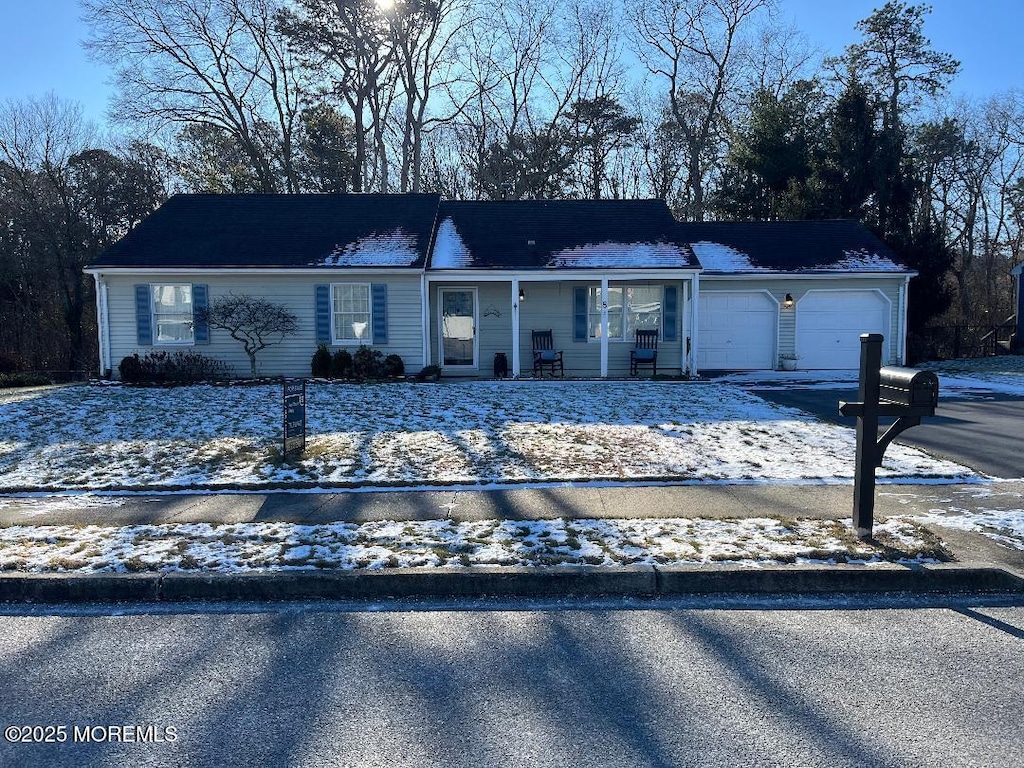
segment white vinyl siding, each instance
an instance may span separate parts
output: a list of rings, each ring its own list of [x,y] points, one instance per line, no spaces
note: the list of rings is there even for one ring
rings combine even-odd
[[[552,330],[555,349],[562,351],[566,377],[577,376],[595,377],[600,375],[600,344],[593,341],[589,343],[575,342],[573,338],[574,312],[574,289],[578,287],[590,288],[594,284],[576,281],[554,282],[536,282],[522,280],[520,284],[526,298],[520,303],[519,351],[522,374],[528,377],[532,372],[532,330]],[[478,283],[478,368],[472,375],[491,377],[495,352],[505,352],[511,370],[512,358],[512,291],[510,282],[488,282]],[[675,326],[676,341],[659,343],[658,362],[659,373],[671,374],[681,372],[685,336],[682,332],[682,323],[685,311],[682,289],[676,283],[680,297]],[[431,282],[430,343],[432,362],[438,363],[438,287],[465,287],[469,282],[436,283]],[[629,354],[634,344],[618,342],[609,345],[609,377],[623,377],[629,375]],[[619,282],[622,286],[649,287],[663,297],[663,282],[638,282]]]
[[[153,341],[154,345],[190,345],[194,343],[192,287],[190,283],[156,283],[150,285],[151,291]]]
[[[332,285],[332,322],[333,344],[340,345],[369,344],[372,339],[370,283],[337,283]]]
[[[122,358],[136,352],[143,354],[150,348],[138,346],[136,324],[134,286],[140,283],[162,283],[188,282],[208,285],[209,302],[233,293],[265,297],[288,308],[299,318],[298,332],[258,353],[259,375],[309,376],[311,358],[316,349],[315,285],[348,282],[387,285],[388,339],[386,344],[372,345],[385,355],[397,354],[403,359],[407,371],[415,373],[423,367],[420,277],[418,271],[409,275],[325,270],[324,274],[289,275],[282,270],[282,274],[233,274],[197,272],[183,280],[179,277],[155,280],[149,276],[107,274],[110,327],[110,361],[115,374]],[[231,366],[236,375],[248,376],[249,364],[241,344],[231,338],[226,331],[210,329],[210,344],[195,348],[204,355],[222,360]]]

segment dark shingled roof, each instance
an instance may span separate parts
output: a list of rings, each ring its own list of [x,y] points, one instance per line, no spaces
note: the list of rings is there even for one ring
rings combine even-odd
[[[618,268],[695,268],[699,266],[685,240],[680,239],[674,218],[663,200],[559,200],[555,201],[445,201],[441,203],[437,241],[429,266],[433,269],[460,268],[469,269]]]
[[[253,195],[176,195],[101,256],[90,268],[123,267],[213,268],[394,267],[423,268],[435,238],[429,268],[489,270],[699,268],[710,274],[910,272],[887,246],[862,225],[854,221],[676,222],[663,200],[443,201],[437,195],[415,194],[381,195]]]
[[[771,272],[824,273],[849,272],[883,272],[908,273],[912,271],[900,263],[896,254],[864,225],[852,220],[820,220],[816,221],[724,222],[679,222],[678,237],[691,244],[706,274],[725,274]]]
[[[358,195],[182,195],[174,196],[115,245],[108,249],[91,267],[270,267],[293,268],[316,266],[389,267],[422,268],[429,248],[440,198],[436,195]]]

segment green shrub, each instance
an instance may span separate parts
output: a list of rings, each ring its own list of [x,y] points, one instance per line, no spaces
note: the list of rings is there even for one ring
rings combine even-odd
[[[122,359],[118,367],[120,378],[123,382],[131,384],[139,383],[142,379],[143,371],[142,363],[137,352]]]
[[[417,381],[425,381],[431,379],[435,379],[439,378],[441,371],[440,367],[434,364],[423,367],[420,372],[416,376]]]
[[[140,357],[138,353],[123,358],[118,368],[122,382],[133,384],[141,383],[158,384],[190,384],[206,381],[223,380],[232,376],[231,368],[223,361],[208,357],[197,352],[180,350],[173,352],[157,350]]]
[[[0,373],[0,387],[22,387],[46,385],[53,383],[50,378],[42,374],[22,373]]]
[[[382,352],[361,344],[353,356],[352,365],[352,373],[354,378],[362,380],[369,379],[377,379],[381,378],[383,370],[382,357]]]
[[[404,367],[404,363],[401,357],[396,354],[391,354],[383,359],[383,373],[386,378],[393,378],[403,375],[405,371]]]
[[[326,344],[319,344],[312,358],[311,365],[311,375],[316,378],[326,378],[330,376],[331,372],[331,362],[332,362],[330,350]]]
[[[350,352],[346,349],[338,349],[331,358],[330,371],[331,378],[349,378],[352,374],[353,358]]]

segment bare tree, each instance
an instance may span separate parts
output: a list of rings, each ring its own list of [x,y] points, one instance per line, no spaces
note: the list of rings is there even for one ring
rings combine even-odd
[[[951,271],[956,284],[958,321],[974,324],[999,322],[1012,312],[1012,288],[1009,271],[1020,259],[1022,232],[1019,214],[1019,186],[1024,175],[1024,105],[1019,94],[1009,93],[979,102],[961,101],[949,112],[919,127],[915,140],[914,154],[921,167],[927,214],[933,216],[947,237],[954,255]]]
[[[91,367],[94,344],[91,283],[81,269],[158,206],[166,196],[161,173],[165,166],[156,149],[147,145],[131,144],[116,152],[99,147],[93,126],[83,120],[79,105],[61,101],[51,94],[43,98],[0,104],[0,311],[0,351],[11,352],[27,366],[79,372]]]
[[[594,0],[574,0],[561,6],[549,0],[530,0],[513,6],[496,0],[484,0],[477,7],[479,14],[459,35],[458,60],[463,71],[455,87],[448,87],[449,99],[459,112],[452,131],[461,148],[460,156],[475,185],[473,196],[560,196],[573,193],[565,167],[574,163],[578,144],[566,140],[573,105],[588,100],[619,97],[621,67],[617,17],[612,7]]]
[[[280,343],[284,338],[298,331],[298,318],[286,307],[263,298],[245,294],[230,294],[213,300],[207,308],[196,311],[196,323],[204,323],[211,328],[227,330],[232,338],[240,342],[249,359],[251,375],[254,379],[257,374],[257,353],[269,346]]]
[[[469,20],[470,0],[398,0],[386,13],[395,53],[395,59],[402,92],[400,190],[421,192],[425,132],[432,125],[448,122],[458,110],[448,110],[448,114],[429,114],[428,109],[435,94],[454,83],[457,76],[453,72],[457,37]]]
[[[294,166],[293,136],[304,88],[296,77],[291,55],[276,29],[277,0],[81,0],[91,32],[85,46],[95,59],[115,67],[118,90],[111,113],[118,121],[166,125],[200,124],[225,133],[237,142],[248,157],[262,192],[280,191],[282,175],[284,191],[298,192],[298,181]],[[273,126],[269,142],[264,126]]]
[[[629,7],[633,43],[636,53],[651,73],[661,78],[666,86],[670,111],[682,135],[688,155],[686,170],[686,217],[702,221],[706,209],[705,177],[718,163],[721,153],[719,144],[724,134],[723,106],[737,80],[737,67],[740,62],[741,33],[760,10],[770,8],[775,0],[654,0]]]
[[[384,144],[386,118],[394,95],[397,76],[395,64],[396,54],[382,8],[373,0],[295,0],[293,6],[283,10],[279,17],[279,27],[287,38],[291,47],[307,71],[317,72],[328,81],[327,93],[343,102],[351,114],[355,128],[355,159],[351,187],[354,192],[363,192],[372,178],[378,191],[387,191],[388,181],[386,148]]]

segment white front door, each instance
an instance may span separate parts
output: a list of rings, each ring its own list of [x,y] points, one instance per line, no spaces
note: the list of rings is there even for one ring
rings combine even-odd
[[[699,296],[697,370],[757,370],[774,368],[778,318],[777,304],[764,291],[702,291]]]
[[[800,369],[858,369],[860,359],[860,335],[864,333],[879,333],[885,335],[888,344],[888,321],[891,303],[877,290],[812,290],[798,301],[796,312],[796,346]],[[887,352],[883,357],[883,362],[889,358]]]
[[[442,368],[452,370],[477,368],[478,344],[476,333],[477,320],[476,313],[477,305],[475,288],[439,288],[439,325],[440,357]]]

